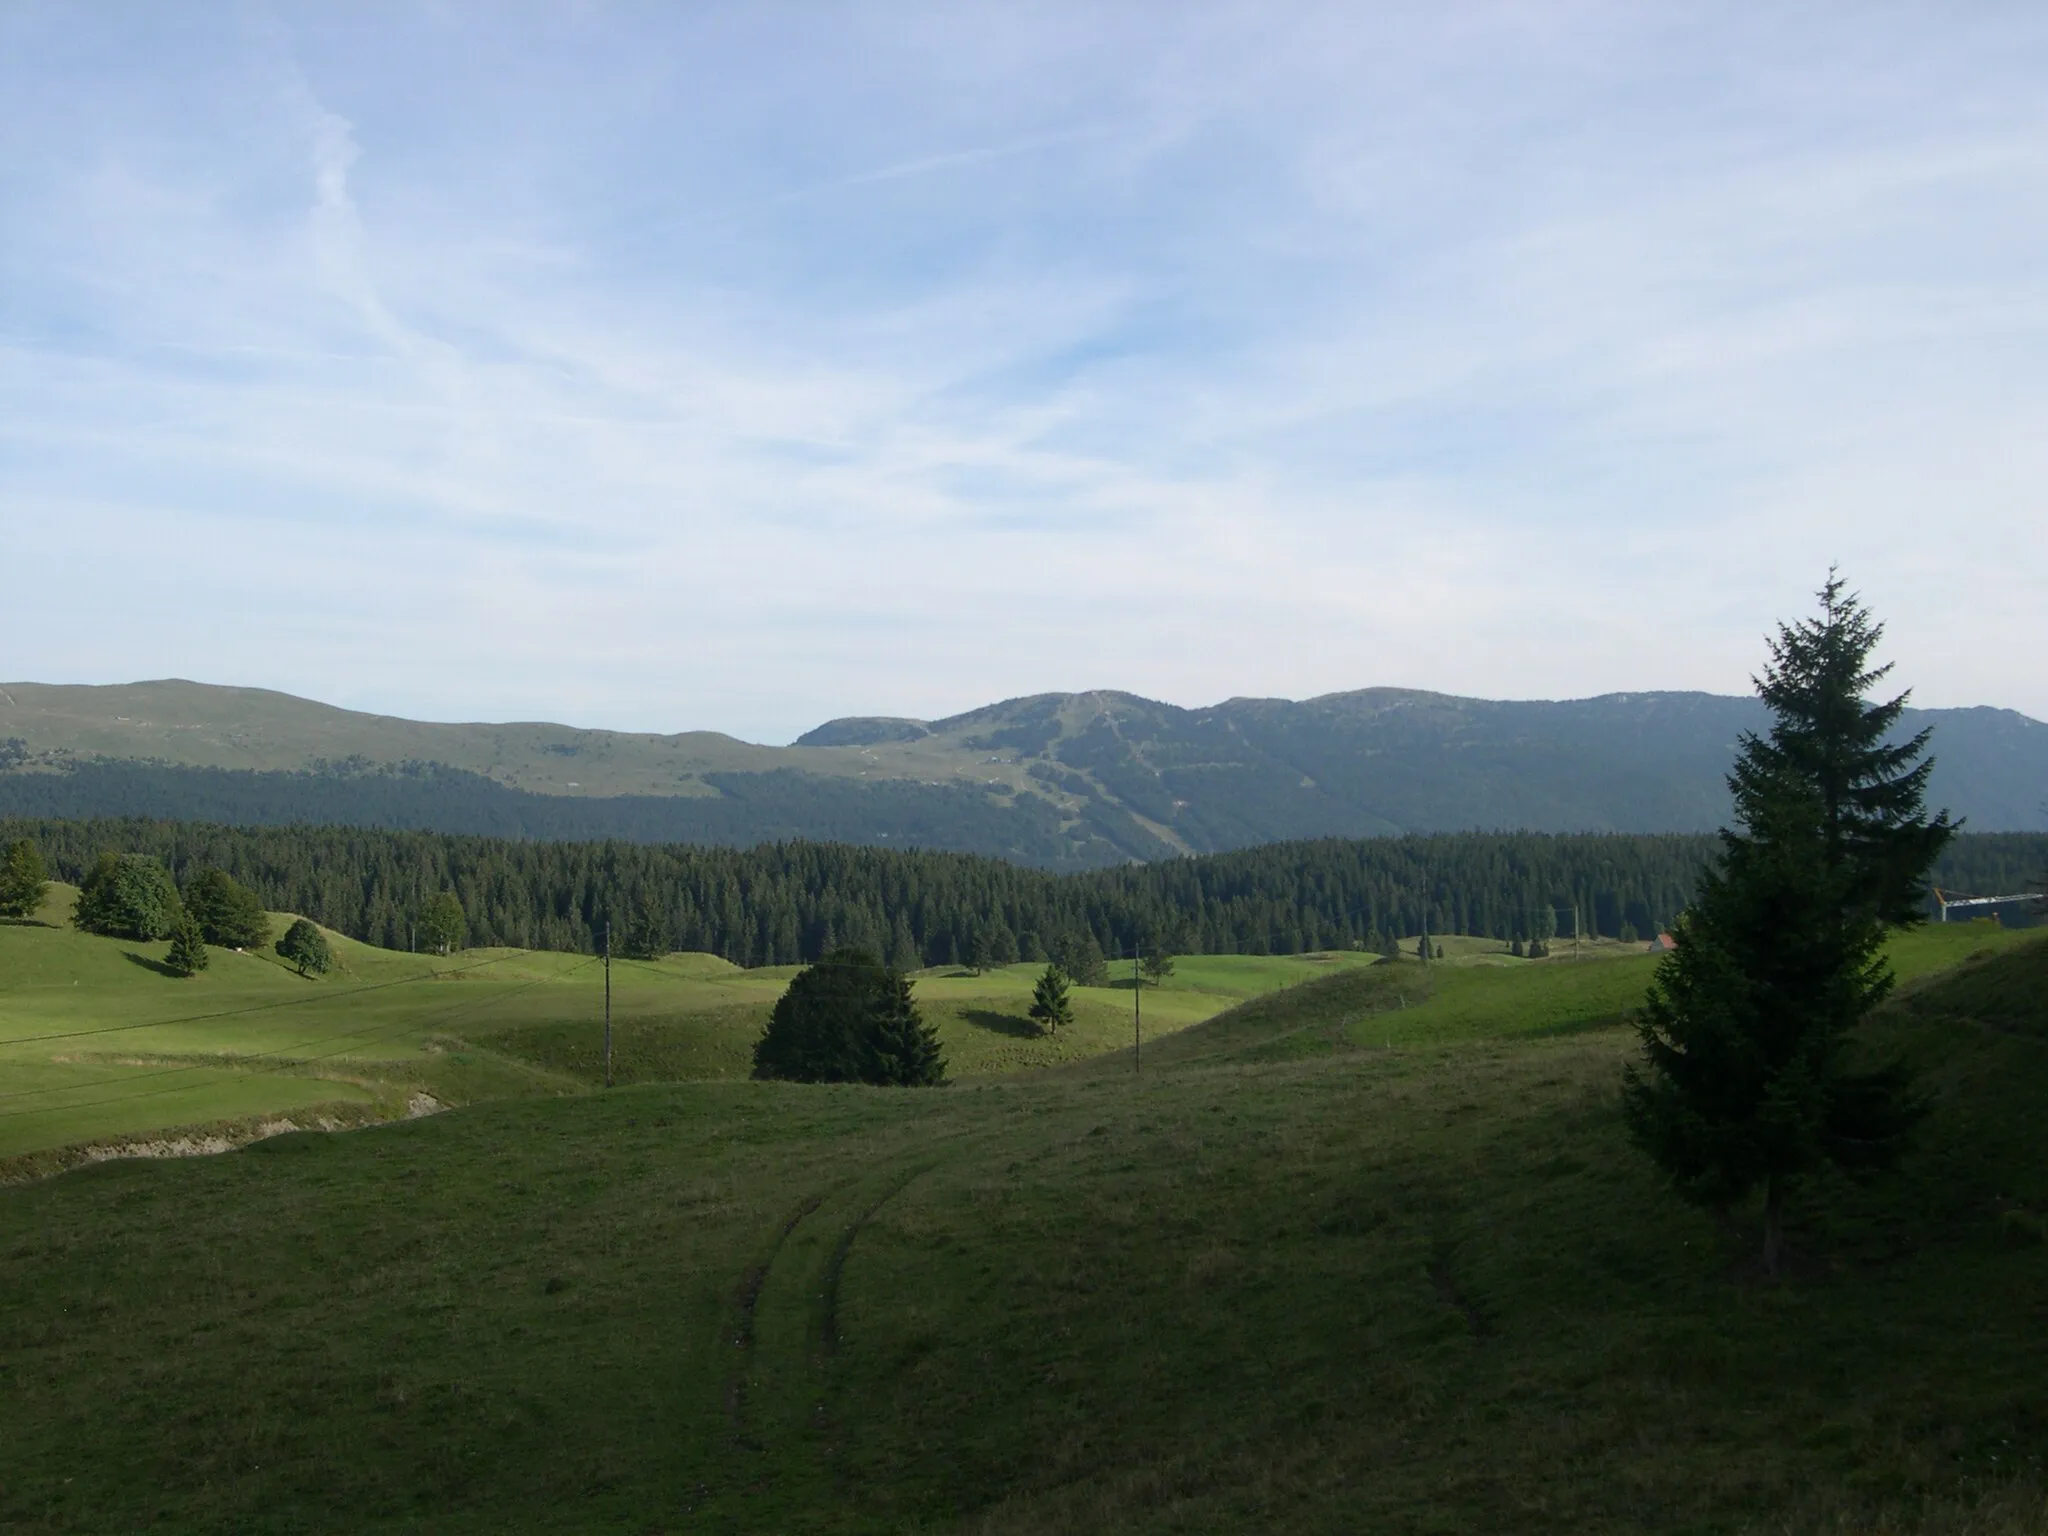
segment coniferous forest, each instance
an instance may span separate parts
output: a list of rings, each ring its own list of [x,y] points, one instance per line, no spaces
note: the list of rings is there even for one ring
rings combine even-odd
[[[1717,840],[1697,835],[1466,833],[1298,842],[1060,876],[976,855],[805,842],[734,848],[601,842],[545,842],[343,827],[236,827],[142,819],[64,821],[0,820],[0,845],[30,839],[56,878],[77,883],[104,851],[161,859],[182,889],[213,867],[251,888],[269,909],[300,913],[351,937],[394,949],[416,948],[422,908],[442,890],[460,899],[470,945],[593,952],[607,925],[643,949],[705,950],[746,966],[813,961],[842,944],[868,948],[899,967],[1038,959],[1087,936],[1112,958],[1156,945],[1180,952],[1279,954],[1383,945],[1422,932],[1530,940],[1591,936],[1649,938],[1684,906]],[[1956,839],[1933,872],[1936,885],[1987,894],[2026,891],[2048,865],[2048,835],[1967,834]]]

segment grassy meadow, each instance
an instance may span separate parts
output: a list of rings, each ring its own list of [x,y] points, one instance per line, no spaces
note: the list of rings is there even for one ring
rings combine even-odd
[[[0,924],[0,1174],[38,1172],[74,1157],[66,1147],[214,1142],[280,1123],[344,1125],[488,1099],[580,1093],[602,1083],[603,968],[588,956],[484,948],[441,959],[375,949],[329,931],[337,968],[322,977],[301,977],[276,955],[215,950],[205,973],[180,979],[162,969],[167,943],[143,944],[82,934],[67,926],[75,891],[56,885],[37,924]],[[677,954],[658,962],[614,962],[614,1077],[620,1083],[746,1077],[753,1043],[796,967],[743,970],[710,955]],[[1131,979],[1074,991],[1075,1025],[1048,1037],[1027,1017],[1038,966],[1016,965],[978,976],[946,968],[918,974],[915,996],[941,1036],[953,1075],[969,1077],[1051,1066],[1127,1046],[1132,1034]],[[1146,985],[1141,1004],[1146,1035],[1168,1035],[1238,1002],[1372,957],[1186,957],[1163,986]],[[273,914],[279,932],[292,914]]]
[[[218,1158],[100,1163],[0,1193],[0,1530],[57,1531],[1204,1532],[1493,1531],[2016,1532],[2048,1529],[2041,1458],[2048,1446],[2048,1162],[2038,1136],[2048,1048],[2048,944],[1977,927],[1907,934],[1894,951],[1907,984],[1870,1027],[1872,1045],[1918,1061],[1937,1097],[1920,1149],[1901,1172],[1868,1185],[1816,1180],[1794,1201],[1790,1279],[1757,1280],[1753,1213],[1720,1219],[1674,1203],[1622,1137],[1614,1081],[1631,1039],[1617,1019],[1648,977],[1645,959],[1519,966],[1185,961],[1158,1006],[1212,1012],[1149,1045],[1140,1077],[1122,1050],[1029,1059],[970,1010],[1011,1018],[1029,978],[925,978],[918,991],[957,1050],[994,1069],[935,1092],[648,1080],[602,1095],[534,998],[583,996],[563,957],[519,958],[535,981],[437,980],[418,989],[448,1003],[493,996],[459,1031],[420,1020],[410,1058],[431,1081],[430,1039],[481,1040],[504,1069],[579,1085],[339,1135],[285,1134]],[[660,988],[691,986],[706,1055],[775,982],[680,958],[636,981],[650,1075],[673,1063]],[[1129,993],[1102,992],[1096,1045],[1118,1044]]]

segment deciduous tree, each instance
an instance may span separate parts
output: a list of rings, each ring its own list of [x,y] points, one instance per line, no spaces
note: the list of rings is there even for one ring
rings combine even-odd
[[[276,954],[295,965],[301,977],[311,972],[324,973],[332,966],[332,952],[323,932],[309,920],[300,917],[294,921],[275,945]]]
[[[144,941],[158,940],[170,935],[182,915],[182,905],[168,871],[155,860],[138,855],[120,855],[109,852],[102,855],[83,882],[73,921],[82,931]]]
[[[1174,953],[1162,939],[1155,939],[1144,948],[1141,964],[1143,975],[1157,986],[1174,972]]]
[[[1051,947],[1051,961],[1076,984],[1092,986],[1106,985],[1108,981],[1108,966],[1100,944],[1091,931],[1082,929],[1063,932]]]
[[[451,891],[443,890],[428,898],[422,907],[418,921],[419,944],[426,951],[444,956],[464,947],[467,931],[467,921],[460,899]]]

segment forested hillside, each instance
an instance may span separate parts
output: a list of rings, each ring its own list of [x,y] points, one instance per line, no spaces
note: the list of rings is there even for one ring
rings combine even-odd
[[[1458,834],[1302,842],[1062,876],[969,855],[796,842],[744,849],[513,840],[351,828],[237,828],[145,820],[0,822],[0,842],[31,838],[59,878],[76,881],[105,849],[160,857],[183,885],[205,867],[220,867],[253,888],[269,908],[302,913],[354,938],[405,950],[421,900],[447,888],[460,897],[473,943],[590,952],[606,922],[643,925],[662,947],[713,952],[745,966],[813,960],[837,943],[861,943],[903,965],[1038,958],[1064,943],[1089,940],[1110,956],[1158,941],[1181,951],[1283,954],[1380,944],[1424,931],[1516,938],[1570,936],[1576,919],[1588,935],[1648,937],[1683,907],[1715,840],[1704,836]],[[1981,891],[2020,891],[2048,865],[2048,835],[1963,835],[1935,869],[1938,884]]]
[[[261,826],[327,824],[546,840],[618,840],[649,844],[686,842],[740,847],[798,838],[975,853],[1049,869],[1095,868],[1176,851],[1115,806],[1090,804],[1071,814],[1030,790],[1007,796],[963,784],[861,779],[780,770],[763,773],[710,773],[701,780],[714,794],[587,797],[543,794],[512,788],[472,771],[424,763],[344,770],[268,771],[177,766],[91,759],[51,772],[0,773],[0,816],[65,819],[117,816]]]
[[[347,824],[528,838],[750,844],[797,838],[967,851],[1063,871],[1305,838],[1512,828],[1551,832],[1706,832],[1728,819],[1725,775],[1741,734],[1765,722],[1757,700],[1692,693],[1638,693],[1562,702],[1497,702],[1398,689],[1369,689],[1303,701],[1241,699],[1192,710],[1115,692],[1033,695],[936,721],[866,717],[830,721],[787,747],[756,746],[709,732],[654,736],[544,725],[440,725],[358,714],[262,691],[167,681],[103,689],[0,685],[0,815],[73,818],[130,815],[254,825]],[[1934,729],[1930,799],[1984,831],[2048,831],[2048,726],[2008,710],[1909,710],[1900,730]]]

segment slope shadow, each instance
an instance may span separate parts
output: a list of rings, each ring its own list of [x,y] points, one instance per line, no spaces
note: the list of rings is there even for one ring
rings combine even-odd
[[[131,963],[164,976],[182,979],[179,974],[161,961],[130,951],[122,951],[123,957]]]
[[[968,1022],[989,1031],[1017,1038],[1039,1038],[1044,1033],[1030,1018],[983,1009],[963,1010],[960,1016]]]

